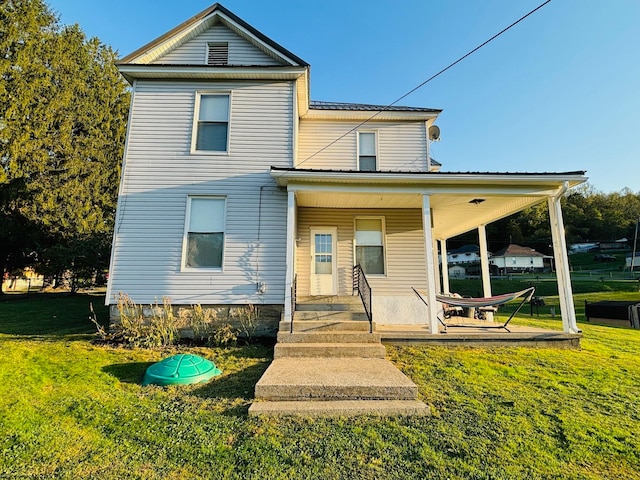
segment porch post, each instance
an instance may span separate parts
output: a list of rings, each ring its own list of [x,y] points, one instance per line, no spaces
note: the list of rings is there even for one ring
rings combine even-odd
[[[296,206],[295,191],[288,191],[287,204],[287,219],[286,242],[285,286],[284,299],[284,322],[291,322],[292,316],[291,291],[294,275],[295,251],[296,210],[295,209]]]
[[[430,194],[423,194],[422,216],[425,248],[425,259],[427,287],[427,296],[428,304],[427,308],[430,334],[439,334],[437,314],[438,310],[436,302],[436,289],[433,248],[432,221],[432,214],[430,206]]]
[[[580,330],[577,325],[574,306],[568,258],[560,200],[566,188],[566,184],[563,189],[557,196],[548,198],[548,204],[551,227],[553,250],[555,259],[558,287],[561,318],[562,316],[563,329],[565,333],[578,333]]]
[[[483,297],[492,297],[490,274],[489,266],[486,226],[483,224],[478,227],[479,243],[480,251],[481,271],[483,290]],[[486,312],[485,318],[489,321],[493,321],[493,312]]]
[[[442,280],[443,294],[450,294],[450,288],[448,272],[448,264],[447,255],[448,257],[447,250],[446,239],[440,239],[441,262]]]

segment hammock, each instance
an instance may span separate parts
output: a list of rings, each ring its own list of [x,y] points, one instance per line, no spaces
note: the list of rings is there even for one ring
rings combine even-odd
[[[535,287],[531,287],[521,291],[482,298],[468,298],[454,297],[443,295],[436,295],[437,301],[451,306],[470,308],[490,307],[501,305],[520,297],[524,297],[521,302],[507,320],[501,325],[475,325],[453,324],[445,324],[438,316],[438,320],[445,328],[445,332],[447,327],[487,328],[488,329],[504,329],[508,332],[511,332],[507,327],[509,323],[519,311],[525,303],[531,300],[535,291]],[[428,306],[426,299],[425,301],[426,292],[418,290],[412,287],[412,289],[424,304]]]

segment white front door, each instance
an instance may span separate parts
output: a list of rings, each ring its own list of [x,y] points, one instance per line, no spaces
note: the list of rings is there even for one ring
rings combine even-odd
[[[337,251],[336,247],[337,235],[337,227],[311,228],[311,264],[310,295],[337,295],[337,278],[336,274],[337,266]]]

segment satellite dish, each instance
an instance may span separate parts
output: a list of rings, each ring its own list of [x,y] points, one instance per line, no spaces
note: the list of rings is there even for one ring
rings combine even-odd
[[[440,130],[438,126],[436,125],[431,125],[428,130],[428,132],[429,140],[434,141],[439,141],[440,139]]]

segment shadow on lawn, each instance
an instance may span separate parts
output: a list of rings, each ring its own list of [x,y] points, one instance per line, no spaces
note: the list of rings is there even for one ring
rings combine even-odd
[[[102,368],[104,372],[117,378],[124,383],[141,384],[146,370],[146,369],[155,362],[130,362],[126,363],[108,365]]]

